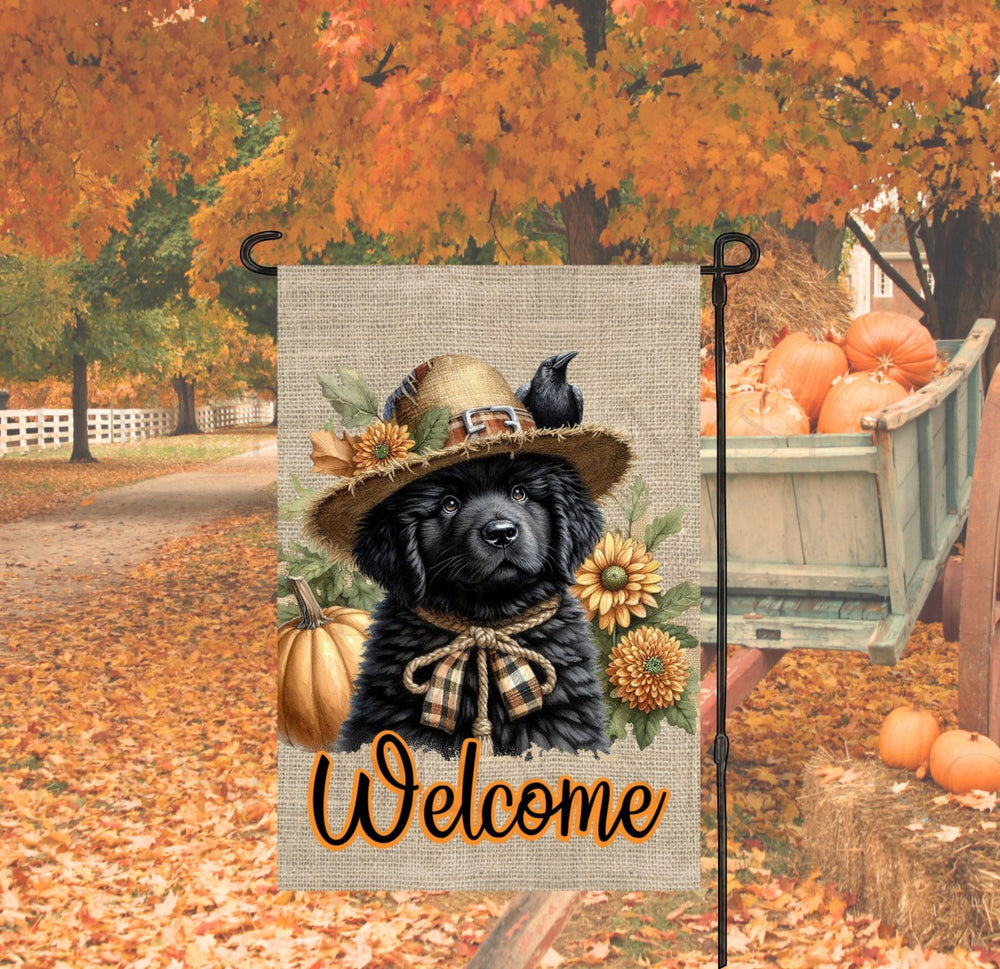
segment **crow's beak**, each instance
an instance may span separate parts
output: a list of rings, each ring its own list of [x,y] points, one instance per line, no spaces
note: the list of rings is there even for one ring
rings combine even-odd
[[[573,358],[578,355],[578,351],[569,351],[555,356],[552,363],[552,370],[558,370],[565,369]]]

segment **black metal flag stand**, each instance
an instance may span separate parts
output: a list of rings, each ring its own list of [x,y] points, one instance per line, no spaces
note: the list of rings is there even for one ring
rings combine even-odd
[[[720,235],[715,239],[712,265],[699,267],[701,274],[712,277],[711,293],[714,310],[714,336],[717,425],[716,465],[717,578],[716,729],[713,752],[716,769],[717,797],[717,819],[718,967],[727,966],[727,925],[728,905],[726,768],[729,750],[729,741],[725,727],[727,699],[727,639],[726,471],[725,370],[725,308],[727,301],[727,277],[748,272],[756,267],[760,256],[759,246],[752,237],[731,231]],[[270,230],[246,236],[240,247],[240,259],[245,268],[260,275],[277,276],[277,267],[262,265],[253,260],[251,251],[257,243],[282,239],[282,232]],[[740,264],[726,264],[725,251],[729,244],[741,244],[749,250],[749,257]]]

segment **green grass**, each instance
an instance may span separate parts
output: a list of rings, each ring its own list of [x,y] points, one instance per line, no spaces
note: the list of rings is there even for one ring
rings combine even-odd
[[[194,435],[156,437],[115,444],[91,444],[91,455],[100,462],[123,462],[131,465],[144,464],[154,466],[166,463],[186,463],[195,461],[216,460],[244,452],[275,439],[275,429],[268,427],[255,427],[242,430],[217,431]],[[15,463],[25,462],[42,465],[51,462],[68,462],[72,449],[70,445],[57,448],[33,449],[26,452],[10,451],[0,461]]]

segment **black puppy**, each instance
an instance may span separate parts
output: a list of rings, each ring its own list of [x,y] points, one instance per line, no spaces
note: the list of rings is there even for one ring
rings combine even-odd
[[[561,596],[557,612],[549,620],[516,636],[517,643],[546,657],[555,667],[556,685],[537,710],[512,721],[492,682],[488,704],[495,753],[522,754],[534,743],[543,749],[606,751],[606,714],[596,674],[596,655],[585,613],[569,589],[577,569],[599,539],[604,521],[573,466],[559,459],[526,453],[480,458],[438,470],[406,486],[369,511],[361,521],[352,551],[360,571],[386,588],[386,595],[376,608],[350,711],[335,746],[339,750],[355,750],[387,728],[397,732],[413,749],[430,748],[449,755],[459,752],[476,715],[478,674],[473,659],[466,668],[454,733],[420,723],[424,697],[404,687],[404,671],[410,660],[449,643],[456,635],[420,618],[413,609],[422,607],[489,627],[554,596]],[[429,667],[414,676],[418,682],[429,679]]]

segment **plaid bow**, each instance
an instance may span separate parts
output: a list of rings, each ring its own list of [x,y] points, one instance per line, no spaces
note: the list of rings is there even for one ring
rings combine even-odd
[[[556,675],[552,663],[538,652],[519,645],[513,636],[547,622],[558,610],[562,597],[556,596],[515,617],[494,626],[477,626],[448,615],[417,608],[417,615],[429,623],[457,634],[448,644],[410,661],[404,672],[404,684],[411,693],[426,694],[420,721],[425,725],[454,733],[466,667],[472,649],[476,651],[478,678],[477,714],[471,735],[483,741],[485,750],[491,749],[490,736],[492,729],[488,714],[488,675],[490,671],[512,720],[541,709],[543,698],[554,690]],[[412,676],[416,671],[430,665],[434,666],[430,679],[421,685],[415,682]],[[544,672],[544,682],[540,682],[530,663],[535,663]]]

